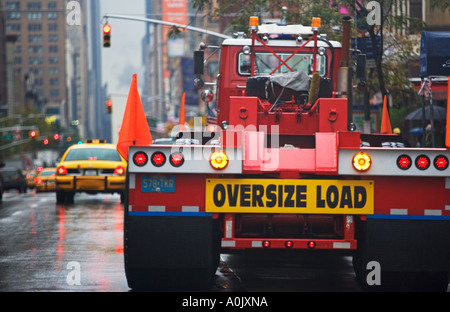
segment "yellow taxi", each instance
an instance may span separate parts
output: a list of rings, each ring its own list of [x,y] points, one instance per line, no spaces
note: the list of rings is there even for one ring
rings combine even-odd
[[[35,188],[36,184],[36,182],[35,180],[37,175],[37,171],[35,170],[26,170],[22,172],[25,176],[26,181],[27,185],[27,187],[31,189]]]
[[[36,192],[51,192],[55,191],[56,187],[55,182],[56,168],[44,168],[43,170],[39,172],[35,179],[35,184]]]
[[[102,140],[89,140],[84,143],[73,145],[67,149],[56,169],[56,197],[57,203],[73,203],[75,193],[79,193],[84,192],[89,194],[106,193],[116,193],[120,194],[122,203],[124,198],[125,192],[126,173],[127,163],[120,155],[117,150],[115,144],[107,143]]]

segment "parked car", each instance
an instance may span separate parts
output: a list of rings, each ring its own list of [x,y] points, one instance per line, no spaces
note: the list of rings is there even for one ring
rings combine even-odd
[[[2,176],[3,186],[4,191],[5,190],[16,189],[21,193],[26,193],[27,189],[27,185],[26,180],[23,174],[21,169],[14,167],[5,167],[1,169],[0,170]]]

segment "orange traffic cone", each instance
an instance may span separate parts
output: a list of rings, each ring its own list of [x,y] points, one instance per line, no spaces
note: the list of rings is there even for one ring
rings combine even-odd
[[[153,142],[151,134],[145,114],[144,110],[138,90],[137,83],[137,74],[134,74],[131,83],[126,106],[120,131],[117,145],[117,149],[121,156],[126,160],[128,160],[128,152],[129,146],[136,145],[151,145]]]
[[[392,127],[390,121],[387,105],[387,100],[385,95],[384,98],[383,108],[381,124],[380,134],[392,134]]]
[[[179,128],[178,130],[179,132],[184,131],[185,123],[185,95],[186,97],[185,91],[182,96],[180,111],[179,120]]]

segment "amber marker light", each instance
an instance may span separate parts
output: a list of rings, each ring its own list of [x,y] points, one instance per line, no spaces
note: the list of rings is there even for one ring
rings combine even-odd
[[[312,27],[315,28],[320,28],[321,26],[321,18],[315,17],[313,17],[312,20]]]
[[[259,18],[256,16],[250,16],[250,27],[257,27],[259,24]]]
[[[228,158],[225,152],[221,151],[217,151],[213,153],[212,153],[210,157],[210,163],[213,168],[218,169],[224,169],[228,164]]]
[[[357,153],[353,158],[353,167],[358,171],[367,171],[371,166],[371,158],[367,153],[361,152],[359,153]]]

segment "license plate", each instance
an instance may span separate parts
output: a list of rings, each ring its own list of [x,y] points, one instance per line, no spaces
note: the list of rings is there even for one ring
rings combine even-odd
[[[87,169],[89,170],[85,170],[84,174],[87,176],[96,176],[97,174],[97,170]]]
[[[141,192],[157,192],[174,193],[175,191],[175,176],[142,176],[141,183]]]
[[[271,179],[206,179],[206,212],[217,213],[296,213],[319,214],[373,214],[374,206],[374,182],[363,180],[354,181],[348,180],[293,180]]]

